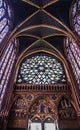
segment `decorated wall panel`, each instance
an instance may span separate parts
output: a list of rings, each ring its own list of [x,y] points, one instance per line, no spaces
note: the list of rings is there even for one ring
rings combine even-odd
[[[63,97],[63,93],[61,94],[44,94],[46,95],[40,94],[30,94],[26,93],[28,94],[20,94],[19,96],[12,106],[10,113],[9,119],[9,123],[10,127],[13,126],[15,128],[17,125],[17,128],[24,128],[25,124],[23,123],[21,127],[21,124],[19,124],[19,121],[22,122],[28,123],[27,122],[31,124],[33,121],[33,123],[38,122],[39,122],[40,119],[41,124],[42,122],[46,123],[46,120],[51,122],[51,118],[55,123],[56,121],[56,126],[57,124],[56,120],[66,120],[71,119],[75,120],[77,117],[76,112],[71,102],[70,95],[66,95],[66,92]],[[15,124],[13,123],[16,122]]]
[[[59,113],[59,119],[61,120],[65,120],[76,119],[77,117],[76,112],[70,100],[65,98],[66,97],[63,97],[60,102],[58,107]]]

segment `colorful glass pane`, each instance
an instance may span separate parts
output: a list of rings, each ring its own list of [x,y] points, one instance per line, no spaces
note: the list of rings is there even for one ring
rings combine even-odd
[[[0,0],[0,8],[2,5],[2,1],[4,0]]]
[[[11,11],[9,5],[8,7],[8,13],[10,19],[11,17]]]
[[[60,62],[55,58],[53,58],[49,56],[43,55],[38,55],[40,56],[36,55],[38,56],[34,56],[28,59],[27,58],[21,63],[21,67],[20,67],[18,76],[17,81],[17,83],[21,83],[36,84],[52,84],[61,83],[65,83],[66,81],[66,76],[65,76],[63,67],[61,63],[62,62]]]
[[[6,3],[4,1],[4,7],[6,10],[7,7]]]
[[[13,42],[16,42],[16,39],[10,42],[8,47],[7,48],[5,52],[2,60],[1,61],[1,66],[0,79],[1,82],[0,87],[0,96],[1,98],[0,107],[6,90],[6,88],[8,84],[10,77],[12,69],[16,56],[16,52],[15,43]]]
[[[77,7],[76,2],[73,6],[72,16],[74,17],[76,13]]]
[[[6,26],[2,32],[1,31],[0,39],[0,43],[2,41],[8,32],[9,30],[9,26]]]
[[[78,0],[78,7],[80,11],[80,0]]]
[[[78,85],[78,86],[80,90],[80,51],[79,47],[76,42],[72,39],[71,38],[67,38],[66,41],[66,48],[67,56],[72,68],[74,75]]]
[[[5,26],[7,23],[7,19],[5,17],[0,23],[0,31],[2,31],[2,30]]]
[[[6,0],[2,1],[4,0],[0,0],[0,44],[2,42],[6,35],[7,34],[8,34],[10,28],[11,16],[11,12],[9,6],[10,5],[6,5],[8,4],[4,1]]]
[[[0,10],[0,19],[4,16],[5,12],[5,11],[2,7]]]
[[[80,25],[79,24],[75,24],[74,28],[75,26],[75,30],[80,36]]]
[[[80,15],[78,15],[77,18],[77,22],[80,26]]]
[[[80,35],[80,12],[79,14],[80,10],[80,0],[78,0],[76,4],[75,2],[72,7],[72,23],[73,27],[78,35]]]

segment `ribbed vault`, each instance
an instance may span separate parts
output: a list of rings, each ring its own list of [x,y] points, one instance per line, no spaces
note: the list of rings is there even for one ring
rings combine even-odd
[[[12,0],[12,2],[14,6],[14,10],[15,14],[18,19],[18,23],[14,24],[15,25],[14,28],[13,32],[11,34],[10,38],[13,37],[18,37],[20,42],[20,48],[24,48],[33,43],[33,42],[37,40],[44,39],[48,41],[49,43],[49,40],[54,47],[54,44],[52,44],[52,40],[55,39],[56,39],[56,44],[58,43],[59,45],[59,40],[57,39],[62,39],[62,44],[60,43],[61,48],[63,48],[63,40],[65,36],[69,37],[73,37],[75,40],[75,37],[73,33],[70,28],[69,19],[69,11],[72,0],[65,0],[65,5],[63,0],[29,0],[19,0],[21,1]],[[31,38],[30,42],[28,44],[28,40],[26,39],[30,39]],[[60,52],[62,50],[58,48],[59,46],[56,48],[59,49]],[[18,51],[21,53],[22,51],[22,50]],[[25,5],[24,7],[23,9],[23,5]],[[25,45],[23,44],[24,42],[25,44]],[[20,14],[19,12],[20,10]],[[63,13],[63,17],[62,15]],[[20,16],[21,14],[21,18]],[[22,40],[20,39],[24,39]],[[16,19],[15,20],[16,22]],[[25,42],[24,40],[25,39]],[[24,49],[23,50],[24,51]]]

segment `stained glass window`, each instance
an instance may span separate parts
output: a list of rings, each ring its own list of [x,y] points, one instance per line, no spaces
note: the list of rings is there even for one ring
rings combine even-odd
[[[67,56],[72,68],[74,74],[79,88],[80,90],[80,51],[79,47],[76,42],[72,39],[71,38],[67,38],[66,41],[66,46]]]
[[[0,0],[0,8],[2,5],[2,1],[4,0]]]
[[[1,67],[0,76],[0,82],[1,80],[0,89],[0,107],[5,93],[6,88],[8,84],[11,72],[13,66],[16,56],[16,50],[15,46],[16,40],[14,40],[10,42],[6,50],[0,63],[0,69]]]
[[[77,2],[73,4],[72,9],[72,23],[73,27],[78,35],[80,35],[80,0],[77,0]]]
[[[5,11],[2,7],[0,10],[0,19],[4,16],[5,12]]]
[[[6,4],[5,0],[0,0],[0,43],[1,43],[3,39],[4,39],[6,35],[9,31],[10,27],[11,15],[11,11],[9,7],[10,6]]]
[[[17,83],[21,84],[19,83],[35,84],[52,84],[61,83],[65,83],[66,81],[66,76],[65,76],[63,67],[60,61],[59,61],[55,58],[53,58],[49,56],[42,54],[38,55],[37,55],[27,59],[27,58],[24,59],[21,64],[18,75],[17,79]]]

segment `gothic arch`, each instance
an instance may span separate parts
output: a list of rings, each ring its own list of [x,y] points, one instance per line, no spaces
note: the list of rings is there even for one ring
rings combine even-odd
[[[16,81],[17,74],[18,72],[19,66],[22,60],[23,58],[24,60],[24,57],[30,56],[32,54],[39,52],[45,52],[52,55],[53,57],[55,55],[59,60],[60,58],[61,63],[62,62],[65,69],[68,80],[69,83],[71,83],[71,86],[73,86],[73,88],[72,87],[71,88],[71,90],[74,96],[74,90],[72,89],[74,88],[75,89],[76,89],[74,83],[74,82],[70,73],[68,65],[65,59],[59,51],[52,46],[47,42],[44,43],[51,49],[49,51],[46,47],[45,49],[41,48],[40,49],[38,48],[35,52],[35,45],[39,46],[37,45],[39,40],[36,42],[35,42],[26,49],[24,51],[19,57],[17,62],[16,65],[16,70],[15,83]],[[76,98],[75,96],[76,103],[77,101],[78,100],[80,99],[78,99],[76,100],[77,96]],[[44,41],[46,40],[41,40]]]
[[[21,62],[24,58],[36,53],[40,52],[44,52],[53,56],[57,57],[62,63],[65,69],[66,73],[67,74],[68,74],[68,71],[67,70],[69,69],[67,63],[66,61],[60,52],[54,47],[49,44],[50,43],[45,42],[46,46],[47,44],[48,46],[51,50],[48,50],[46,47],[44,50],[42,46],[40,49],[38,47],[37,50],[34,49],[36,44],[39,43],[37,42],[39,41],[35,42],[30,46],[26,49],[24,51],[19,57],[17,62],[16,65],[16,76],[19,68],[19,66]],[[30,48],[34,47],[33,48],[33,49]],[[66,70],[67,67],[68,69]],[[43,41],[42,40],[42,42],[43,42]],[[68,76],[69,75],[67,75],[67,76]],[[15,78],[16,80],[16,77]]]

